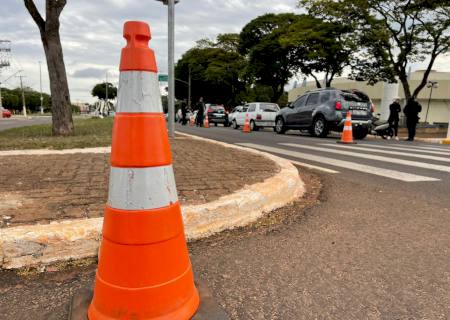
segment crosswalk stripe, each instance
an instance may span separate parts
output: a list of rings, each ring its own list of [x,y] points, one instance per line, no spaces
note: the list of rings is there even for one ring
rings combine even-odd
[[[414,147],[406,147],[381,145],[367,144],[361,144],[362,146],[367,147],[385,149],[399,150],[408,151],[418,152],[430,154],[442,155],[446,155],[450,156],[450,149],[448,152],[440,151],[429,150],[413,148]]]
[[[450,152],[450,149],[445,147],[437,147],[421,146],[413,146],[416,148],[428,150],[443,151],[445,151]]]
[[[426,169],[436,170],[439,171],[450,172],[450,166],[439,165],[421,162],[406,160],[395,158],[355,152],[348,151],[336,150],[329,148],[325,148],[294,144],[288,143],[280,143],[280,145],[305,149],[330,153],[343,155],[350,156],[372,160],[388,162],[392,164],[398,164]]]
[[[297,161],[294,161],[289,159],[290,162],[296,165],[304,167],[311,169],[317,170],[329,173],[334,173],[332,174],[339,173],[339,171],[338,171],[322,167],[309,164]]]
[[[389,150],[384,150],[367,148],[362,146],[346,145],[326,144],[322,144],[320,145],[327,146],[336,147],[340,148],[358,150],[365,151],[382,153],[386,154],[404,156],[424,159],[445,162],[450,162],[450,157],[440,157],[429,155],[417,154],[397,151]]]
[[[293,151],[284,149],[249,143],[237,143],[239,145],[252,148],[283,155],[330,165],[347,169],[389,178],[406,182],[435,181],[439,181],[440,179],[402,172],[394,170],[381,168],[368,165],[365,165],[348,161],[335,159]]]

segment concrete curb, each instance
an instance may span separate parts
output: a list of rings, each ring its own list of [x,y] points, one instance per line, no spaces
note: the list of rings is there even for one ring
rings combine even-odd
[[[259,151],[202,138],[179,133],[196,139],[218,144],[228,148],[235,148],[263,156],[275,162],[281,168],[278,173],[262,182],[247,186],[229,195],[224,196],[207,204],[182,206],[182,210],[187,240],[193,240],[203,238],[224,230],[246,225],[257,220],[264,214],[294,201],[304,194],[305,188],[296,168],[287,160]],[[59,221],[43,225],[29,225],[0,229],[0,267],[11,269],[26,267],[33,267],[44,269],[46,265],[59,262],[96,256],[101,238],[101,233],[103,218],[90,218],[92,219]]]
[[[81,153],[88,154],[86,153],[93,154],[103,154],[110,153],[112,147],[98,147],[94,148],[81,148],[61,150],[47,149],[39,149],[17,150],[8,150],[0,151],[0,156],[11,156],[32,155],[59,155],[76,154]]]

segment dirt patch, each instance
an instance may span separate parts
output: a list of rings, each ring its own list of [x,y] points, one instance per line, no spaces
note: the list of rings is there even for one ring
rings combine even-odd
[[[107,199],[110,164],[108,154],[72,154],[65,155],[2,156],[0,163],[0,228],[33,223],[47,223],[57,220],[100,217],[103,213],[103,208]],[[175,176],[180,202],[184,204],[199,204],[209,202],[240,189],[246,185],[261,182],[276,173],[278,169],[273,162],[263,157],[210,143],[184,138],[177,138],[171,141]]]

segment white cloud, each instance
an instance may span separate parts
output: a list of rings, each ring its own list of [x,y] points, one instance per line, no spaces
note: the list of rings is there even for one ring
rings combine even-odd
[[[100,77],[107,69],[111,82],[118,83],[118,69],[121,48],[126,44],[122,34],[123,23],[128,20],[141,20],[150,23],[152,35],[150,46],[155,50],[158,67],[161,72],[167,72],[167,7],[154,0],[143,1],[127,0],[71,0],[61,14],[61,36],[72,101],[82,100],[93,101],[90,92],[94,84],[104,80]],[[207,37],[214,38],[218,33],[239,32],[242,27],[252,19],[267,12],[296,11],[296,0],[279,0],[276,5],[270,0],[249,1],[239,0],[218,1],[214,0],[181,0],[176,7],[176,59],[195,44],[196,40]],[[2,74],[0,78],[22,68],[26,75],[25,84],[39,89],[39,70],[38,61],[43,61],[43,91],[50,92],[44,54],[37,26],[27,12],[22,1],[7,1],[0,13],[0,39],[8,39],[12,41],[13,67]],[[43,12],[45,0],[35,0],[39,9]],[[14,77],[7,85],[13,87],[19,85]]]

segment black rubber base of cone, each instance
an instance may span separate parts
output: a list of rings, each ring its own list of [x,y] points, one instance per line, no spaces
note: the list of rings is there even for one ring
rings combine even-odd
[[[357,143],[353,141],[354,142],[344,142],[340,140],[336,141],[337,143],[344,144],[357,144]]]
[[[196,288],[198,289],[200,297],[200,306],[195,315],[190,319],[195,320],[229,320],[230,318],[214,299],[205,281],[199,280],[201,281],[196,281]],[[76,292],[71,299],[70,303],[69,316],[68,320],[88,320],[87,315],[87,311],[91,302],[93,295],[92,289],[84,288]]]

